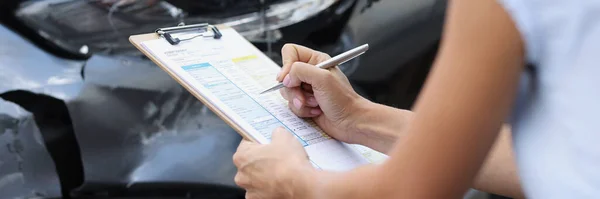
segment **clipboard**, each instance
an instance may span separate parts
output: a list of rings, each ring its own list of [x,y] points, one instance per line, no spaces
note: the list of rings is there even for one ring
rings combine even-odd
[[[249,133],[245,132],[241,126],[235,122],[219,109],[211,103],[198,92],[178,76],[165,65],[142,46],[142,42],[152,40],[163,38],[168,41],[172,45],[177,45],[182,41],[192,40],[198,37],[213,37],[213,39],[220,39],[222,35],[219,29],[230,29],[230,27],[223,25],[214,26],[206,23],[201,24],[191,25],[185,25],[181,24],[175,27],[160,28],[155,31],[155,33],[150,33],[130,36],[129,41],[140,51],[147,57],[175,80],[196,98],[239,134],[245,139],[250,141],[257,142]],[[195,35],[185,38],[180,38],[173,36],[174,33],[178,33],[180,32],[190,32]]]
[[[240,122],[241,116],[237,115],[230,109],[221,109],[224,104],[214,100],[214,96],[205,94],[208,90],[200,91],[197,85],[189,82],[192,76],[179,76],[185,71],[187,67],[196,66],[200,68],[205,67],[214,67],[207,63],[184,66],[175,69],[170,65],[166,65],[160,57],[164,58],[168,55],[160,54],[155,56],[154,50],[162,51],[169,46],[180,45],[181,42],[189,42],[199,37],[206,38],[202,41],[213,43],[217,42],[209,39],[222,40],[223,44],[234,45],[243,45],[242,48],[260,53],[261,51],[231,28],[223,25],[214,26],[207,24],[198,24],[196,25],[171,27],[158,29],[153,33],[130,36],[130,41],[134,46],[166,72],[189,92],[206,106],[245,139],[258,143],[269,142],[269,138],[258,130],[247,121]],[[328,169],[339,171],[351,169],[364,164],[382,162],[384,155],[363,146],[345,144],[333,139],[324,133],[316,124],[305,121],[291,113],[286,103],[284,107],[292,114],[279,113],[282,119],[278,118],[264,107],[260,107],[269,113],[273,120],[284,126],[299,139],[307,153],[313,165],[321,169]],[[204,47],[201,43],[195,43],[182,48],[188,48],[196,49]],[[230,38],[237,38],[234,44],[229,43],[229,34],[237,33]],[[155,44],[155,49],[147,49],[149,43]],[[265,119],[261,116],[254,121],[261,123]],[[259,56],[270,62],[273,62],[263,54]],[[220,30],[227,34],[222,36]],[[165,39],[165,42],[156,39]],[[200,76],[208,74],[203,72]],[[247,93],[243,94],[250,97]],[[256,132],[249,129],[253,128]]]

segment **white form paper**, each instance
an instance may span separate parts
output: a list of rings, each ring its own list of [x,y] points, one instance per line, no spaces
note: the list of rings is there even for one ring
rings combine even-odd
[[[288,102],[282,98],[279,92],[273,92],[261,95],[260,92],[277,83],[274,78],[280,69],[275,63],[258,50],[232,29],[225,29],[221,31],[223,35],[221,39],[203,38],[182,42],[178,45],[170,45],[165,39],[159,39],[142,42],[142,46],[151,53],[170,70],[199,93],[256,140],[260,143],[269,143],[272,131],[278,127],[283,127],[294,134],[302,144],[307,152],[311,161],[315,167],[326,170],[345,171],[370,162],[379,162],[386,156],[365,147],[345,144],[333,139],[328,136],[310,119],[302,119],[293,114],[288,107]]]

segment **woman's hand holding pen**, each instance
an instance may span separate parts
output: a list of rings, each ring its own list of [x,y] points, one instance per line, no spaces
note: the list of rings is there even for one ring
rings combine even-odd
[[[300,117],[310,117],[327,133],[338,140],[349,143],[357,143],[358,139],[363,139],[358,134],[357,130],[353,128],[355,120],[359,117],[357,113],[364,112],[363,108],[366,108],[372,103],[356,93],[353,89],[348,80],[338,67],[334,67],[328,70],[320,69],[314,66],[319,63],[330,59],[329,55],[302,46],[291,44],[287,44],[282,48],[283,66],[276,80],[283,82],[285,88],[280,89],[281,94],[289,103],[289,107],[294,113]]]
[[[353,89],[346,77],[338,67],[327,70],[317,68],[314,65],[329,59],[329,55],[299,45],[287,44],[282,48],[283,66],[277,80],[282,81],[285,86],[280,92],[284,98],[288,100],[290,109],[298,116],[311,118],[328,134],[336,139],[347,143],[364,145],[384,153],[394,144],[405,125],[412,117],[410,111],[401,110],[373,103],[357,94]],[[383,124],[379,122],[389,121],[390,117],[396,118],[398,122],[394,124]]]

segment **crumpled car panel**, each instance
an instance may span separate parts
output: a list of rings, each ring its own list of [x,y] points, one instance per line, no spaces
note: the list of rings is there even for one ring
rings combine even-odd
[[[60,197],[61,193],[59,181],[56,172],[54,164],[42,141],[41,134],[31,114],[14,103],[0,99],[0,110],[9,110],[0,112],[0,198],[16,198],[39,197]]]
[[[56,165],[48,148],[48,144],[60,144],[64,134],[71,130],[66,108],[63,101],[71,98],[79,92],[82,81],[80,73],[83,62],[60,59],[52,56],[39,49],[8,29],[0,25],[0,37],[2,38],[0,48],[0,198],[57,197],[61,197],[61,186],[66,182],[60,182]],[[55,154],[59,154],[69,147],[59,147]],[[68,151],[66,155],[55,156],[60,160],[72,154]],[[60,164],[74,165],[69,161],[64,161]],[[74,186],[67,179],[66,185]],[[73,183],[77,178],[71,178]],[[66,115],[67,119],[62,118]]]

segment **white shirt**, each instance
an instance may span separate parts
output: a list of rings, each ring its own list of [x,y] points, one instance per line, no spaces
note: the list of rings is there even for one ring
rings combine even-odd
[[[505,9],[511,16],[525,41],[527,58],[535,66],[528,73],[524,74],[512,119],[514,145],[522,184],[527,197],[535,199],[562,198],[600,198],[600,0],[499,0]]]

